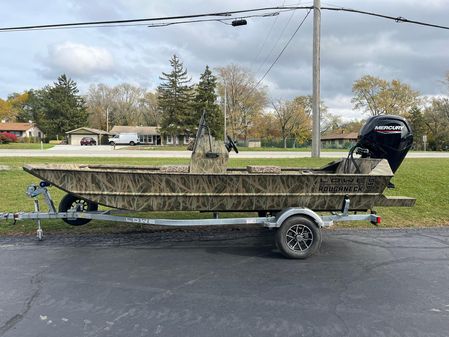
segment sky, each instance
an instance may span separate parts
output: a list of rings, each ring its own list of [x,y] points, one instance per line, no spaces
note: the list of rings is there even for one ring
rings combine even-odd
[[[256,79],[260,79],[290,38],[308,11],[297,10],[260,18],[249,18],[247,26],[235,27],[218,22],[212,22],[149,28],[147,26],[7,32],[0,33],[0,98],[4,99],[11,93],[40,88],[54,82],[60,74],[65,73],[78,83],[81,93],[86,93],[90,85],[103,83],[111,86],[126,82],[153,90],[159,85],[161,72],[170,72],[169,59],[176,53],[183,62],[193,80],[197,81],[207,64],[212,70],[231,64],[237,64],[251,71]],[[346,120],[364,118],[363,112],[352,110],[352,83],[366,74],[390,80],[398,79],[427,96],[438,96],[446,93],[442,80],[449,71],[449,30],[436,29],[356,14],[323,10],[321,20],[321,97],[330,112],[341,116]],[[260,0],[219,1],[179,0],[23,0],[0,2],[0,27],[102,20],[114,20],[184,15],[286,5],[310,6],[312,1]],[[312,94],[312,39],[313,13],[311,13],[277,62],[261,84],[266,86],[270,100],[287,99]],[[448,24],[449,0],[334,0],[330,3],[322,0],[321,6],[350,8],[443,25]]]

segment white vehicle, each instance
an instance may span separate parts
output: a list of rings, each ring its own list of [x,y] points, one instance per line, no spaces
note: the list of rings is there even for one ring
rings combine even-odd
[[[116,145],[125,145],[129,144],[129,145],[133,146],[140,143],[137,133],[120,133],[122,134],[115,135],[111,138],[108,139],[109,144],[113,146]]]

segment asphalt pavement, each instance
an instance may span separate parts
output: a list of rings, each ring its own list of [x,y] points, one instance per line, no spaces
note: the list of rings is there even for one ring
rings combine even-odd
[[[268,336],[449,336],[449,228],[398,230],[325,230],[320,252],[306,260],[290,260],[282,257],[272,244],[272,233],[265,229],[234,229],[218,228],[201,231],[172,231],[91,236],[48,236],[44,242],[38,242],[30,237],[0,237],[0,336],[10,337],[45,336]]]
[[[164,158],[191,158],[191,151],[167,151],[162,148],[159,150],[140,150],[138,146],[131,150],[125,148],[127,146],[119,146],[113,147],[108,145],[94,146],[58,145],[46,150],[0,149],[0,157],[25,157],[29,156],[42,157],[76,157],[124,157],[147,158],[151,157]],[[300,158],[311,157],[311,153],[307,151],[270,151],[242,151],[237,154],[233,152],[229,153],[231,158]],[[407,153],[407,158],[449,158],[449,152],[412,152]],[[321,151],[321,157],[326,158],[339,158],[346,157],[349,152],[345,151],[331,152]]]

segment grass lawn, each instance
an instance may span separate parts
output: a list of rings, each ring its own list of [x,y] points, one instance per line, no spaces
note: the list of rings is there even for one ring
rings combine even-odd
[[[41,148],[41,144],[35,143],[11,143],[7,144],[0,144],[0,149],[27,149],[40,150]],[[43,150],[51,148],[55,145],[53,144],[43,144]]]
[[[385,191],[386,195],[402,195],[416,198],[417,202],[414,208],[380,208],[376,209],[383,220],[382,227],[409,227],[449,225],[449,159],[406,159],[393,180],[397,189]],[[2,196],[0,200],[0,212],[28,211],[33,210],[33,203],[25,194],[26,187],[33,182],[37,183],[38,179],[24,172],[21,167],[28,163],[92,163],[138,165],[180,164],[187,163],[189,159],[177,158],[78,158],[36,157],[22,158],[18,157],[0,161],[0,168],[7,166],[7,170],[0,170],[0,185],[2,189]],[[85,226],[79,227],[74,227],[67,225],[62,221],[44,221],[44,229],[48,232],[80,233],[105,231],[109,232],[142,230],[141,225],[110,223],[94,221]],[[230,166],[267,165],[310,167],[318,167],[327,163],[330,159],[323,159],[301,158],[302,159],[230,159]],[[4,222],[0,222],[0,234],[15,234],[34,233],[35,227],[33,223],[21,221],[14,225]],[[210,217],[210,214],[191,212],[181,213],[148,213],[147,216],[162,218],[176,217],[181,218]],[[337,227],[370,227],[369,222],[351,222],[349,223],[339,223]],[[63,196],[63,192],[55,188],[49,188],[56,205]]]

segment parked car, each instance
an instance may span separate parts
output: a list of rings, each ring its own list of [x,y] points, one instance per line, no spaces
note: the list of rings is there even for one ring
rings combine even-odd
[[[87,146],[88,145],[95,145],[97,144],[96,140],[91,137],[83,137],[80,142],[81,147],[82,146],[85,145]]]
[[[116,135],[111,138],[108,139],[110,145],[117,145],[121,144],[126,145],[130,144],[129,145],[133,146],[140,143],[137,133],[123,133]]]

